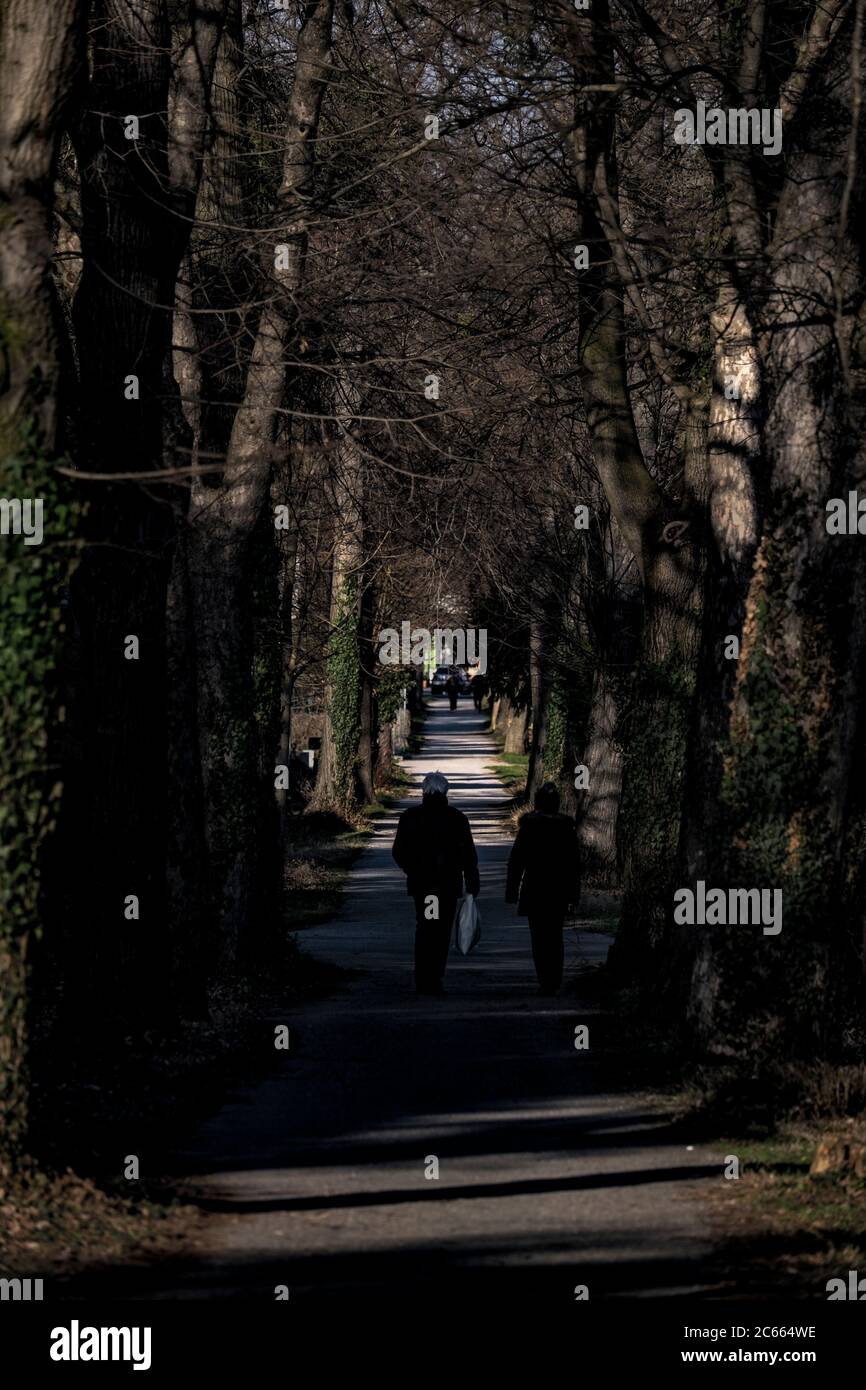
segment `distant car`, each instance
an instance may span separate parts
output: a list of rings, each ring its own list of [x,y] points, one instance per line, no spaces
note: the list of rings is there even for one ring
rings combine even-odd
[[[444,695],[445,691],[446,683],[451,672],[450,668],[446,666],[440,666],[435,669],[430,681],[430,690],[432,695]]]

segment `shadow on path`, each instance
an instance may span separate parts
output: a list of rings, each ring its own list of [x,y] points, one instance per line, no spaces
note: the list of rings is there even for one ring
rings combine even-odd
[[[453,784],[452,802],[468,813],[477,840],[481,873],[482,942],[467,960],[452,952],[443,999],[417,998],[412,987],[413,910],[390,852],[399,807],[381,823],[349,877],[342,909],[331,922],[305,932],[305,945],[317,955],[363,972],[337,996],[297,1005],[262,1025],[262,1053],[273,1062],[273,1027],[288,1023],[291,1042],[267,1077],[204,1123],[173,1165],[180,1186],[209,1214],[197,1257],[134,1270],[110,1271],[113,1296],[140,1298],[272,1297],[275,1284],[289,1284],[292,1298],[404,1298],[462,1292],[495,1297],[500,1290],[571,1301],[575,1284],[588,1283],[592,1298],[630,1294],[676,1297],[713,1291],[701,1184],[723,1182],[723,1157],[687,1145],[642,1099],[608,1092],[596,1082],[592,1048],[594,1010],[571,998],[550,1000],[536,994],[526,923],[501,901],[509,842],[500,817],[508,795],[487,768],[496,754],[482,715],[431,704],[420,754],[404,765],[417,783],[428,770],[441,769]],[[609,937],[569,931],[566,951],[572,964],[603,959]],[[74,1297],[104,1287],[105,1274],[76,1282]],[[590,1051],[574,1049],[576,1024],[589,1025]]]

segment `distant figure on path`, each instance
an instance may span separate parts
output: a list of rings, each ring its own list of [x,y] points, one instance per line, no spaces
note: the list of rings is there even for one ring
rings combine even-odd
[[[475,709],[480,712],[482,708],[482,703],[487,691],[487,683],[485,678],[479,671],[472,679],[470,683],[470,687],[474,703]]]
[[[449,706],[452,711],[457,709],[457,703],[460,687],[460,683],[456,674],[452,670],[446,682],[445,688],[449,701]]]
[[[423,779],[421,805],[407,808],[400,817],[392,853],[396,862],[407,876],[407,892],[414,899],[416,912],[415,952],[415,984],[418,994],[441,994],[458,898],[465,892],[477,897],[480,887],[476,852],[468,819],[462,812],[447,803],[448,783],[443,774],[434,771]]]
[[[559,813],[559,791],[553,782],[547,782],[536,793],[533,811],[523,817],[509,858],[505,899],[507,903],[517,903],[518,915],[528,916],[533,956],[539,985],[539,992],[546,995],[556,995],[562,981],[564,959],[563,930],[565,916],[570,906],[576,906],[580,896],[580,850],[575,823],[570,817]]]

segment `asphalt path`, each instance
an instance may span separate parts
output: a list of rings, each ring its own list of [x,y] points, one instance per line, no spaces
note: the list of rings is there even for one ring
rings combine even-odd
[[[592,1042],[598,1016],[572,993],[553,999],[537,995],[526,923],[502,899],[510,840],[502,815],[507,792],[488,769],[495,756],[492,739],[467,699],[451,714],[444,700],[431,702],[421,754],[405,764],[417,788],[424,774],[437,768],[450,779],[450,800],[469,815],[480,859],[482,941],[465,960],[452,949],[442,998],[415,996],[412,979],[413,911],[391,851],[398,810],[382,821],[348,879],[342,907],[334,920],[303,932],[304,948],[356,972],[342,988],[263,1022],[263,1047],[273,1049],[274,1027],[288,1025],[290,1048],[273,1056],[267,1076],[204,1123],[175,1160],[179,1180],[207,1214],[195,1254],[141,1275],[128,1291],[131,1298],[273,1298],[282,1285],[293,1301],[410,1302],[508,1295],[570,1306],[584,1286],[590,1298],[699,1296],[712,1293],[707,1208],[700,1189],[723,1181],[723,1155],[690,1145],[644,1097],[608,1091],[598,1080]],[[576,926],[566,933],[566,972],[603,957],[611,939]],[[589,1026],[589,1050],[575,1049],[575,1027]]]

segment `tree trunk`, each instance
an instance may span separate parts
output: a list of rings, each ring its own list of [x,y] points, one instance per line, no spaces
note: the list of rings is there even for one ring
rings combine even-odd
[[[87,106],[75,138],[81,181],[83,271],[72,309],[81,379],[80,465],[108,475],[118,470],[118,440],[124,440],[123,470],[133,475],[160,472],[165,442],[173,439],[170,305],[189,236],[203,149],[210,77],[221,20],[221,6],[204,0],[191,8],[173,93],[170,89],[170,36],[166,6],[158,0],[104,0],[97,13]],[[168,1015],[173,1002],[163,983],[171,944],[166,873],[168,848],[167,596],[176,518],[184,502],[165,482],[105,481],[81,488],[89,503],[85,551],[73,584],[72,601],[81,638],[81,685],[72,719],[84,754],[66,805],[68,823],[77,828],[82,920],[90,923],[91,941],[77,944],[72,967],[90,973],[89,990],[108,1001],[98,1017],[128,1030]]]
[[[36,3],[32,0],[6,0],[0,19],[0,221],[0,362],[0,489],[7,500],[42,498],[44,545],[24,545],[24,535],[9,534],[0,539],[0,642],[3,652],[0,800],[2,804],[2,855],[0,859],[0,1152],[6,1160],[18,1157],[25,1139],[27,1122],[27,1015],[30,960],[48,885],[43,879],[45,839],[52,829],[56,811],[56,755],[50,728],[56,715],[58,647],[57,595],[67,576],[69,550],[51,543],[70,538],[61,530],[74,514],[51,469],[58,451],[58,407],[61,321],[52,280],[52,219],[55,168],[62,121],[82,53],[83,11],[77,0]]]
[[[335,527],[331,579],[330,620],[323,743],[312,805],[317,809],[332,809],[351,816],[365,792],[359,770],[362,725],[363,675],[362,607],[365,593],[364,499],[364,465],[351,433],[359,405],[355,388],[342,378],[338,383],[339,400],[336,407],[338,451],[330,508]]]
[[[169,773],[169,818],[167,880],[168,920],[171,934],[172,992],[183,1019],[203,1019],[209,1016],[207,984],[215,965],[216,953],[212,930],[213,914],[204,833],[204,796],[197,742],[192,736],[197,726],[197,679],[191,590],[186,551],[187,534],[181,532],[176,546],[167,602]]]
[[[642,975],[648,984],[659,971],[666,982],[671,982],[671,951],[677,939],[672,920],[673,894],[682,876],[678,854],[682,827],[684,778],[699,645],[702,593],[697,528],[689,518],[690,539],[661,546],[651,558],[644,584],[644,611],[638,658],[630,700],[634,716],[625,723],[623,785],[617,829],[624,890],[622,915],[611,960],[615,969],[629,975]],[[703,404],[696,396],[691,402],[684,446],[686,478],[701,467],[706,453]]]
[[[543,618],[533,618],[530,626],[531,739],[526,787],[526,799],[532,806],[536,793],[545,780],[544,769],[544,756],[547,737],[552,682],[551,635],[548,622]]]
[[[198,667],[193,579],[195,573],[189,522],[189,494],[185,489],[175,515],[179,530],[168,591],[170,700],[169,763],[171,820],[169,840],[169,920],[174,928],[174,969],[178,984],[180,1006],[186,1017],[207,1015],[207,983],[221,962],[220,937],[212,928],[214,918],[199,737]],[[209,224],[207,238],[213,241],[212,223],[227,221],[239,226],[242,206],[239,172],[243,156],[238,133],[237,85],[242,39],[239,0],[224,0],[217,6],[206,0],[196,6],[194,25],[175,34],[169,114],[170,164],[174,184],[182,189],[187,211]],[[192,226],[191,246],[184,256],[176,285],[172,361],[178,408],[186,419],[185,451],[175,448],[175,462],[197,468],[202,444],[204,403],[210,392],[201,372],[205,321],[196,312],[196,282],[201,273],[196,226]],[[236,249],[222,245],[217,250],[223,272]],[[201,87],[210,81],[210,97]]]
[[[700,600],[698,543],[689,499],[665,499],[645,465],[635,427],[627,376],[623,290],[599,212],[601,200],[616,209],[617,187],[613,107],[596,89],[615,78],[608,6],[601,0],[589,15],[572,18],[573,56],[578,92],[575,128],[570,145],[578,192],[578,241],[589,248],[589,268],[580,272],[579,376],[596,469],[624,540],[634,555],[644,584],[644,616],[640,655],[632,702],[641,719],[629,728],[619,827],[625,886],[623,914],[611,962],[623,972],[642,973],[653,955],[661,962],[676,880],[685,748],[699,635]]]
[[[364,582],[360,604],[359,622],[360,676],[361,683],[359,721],[359,744],[357,769],[359,797],[365,805],[375,800],[374,782],[375,766],[375,741],[374,676],[376,654],[373,638],[374,599],[372,587],[368,582]]]
[[[299,299],[305,283],[309,212],[320,110],[329,75],[333,0],[310,0],[299,34],[295,75],[289,103],[283,177],[272,219],[282,225],[280,257],[271,247],[270,289],[256,332],[243,400],[234,418],[222,482],[216,489],[199,483],[193,493],[193,570],[199,669],[199,720],[209,848],[218,904],[222,963],[231,966],[254,941],[251,931],[262,891],[260,813],[269,801],[259,783],[259,749],[254,707],[251,601],[253,573],[258,560],[254,543],[269,501],[274,448],[287,386],[287,368],[299,322]]]
[[[605,664],[599,664],[595,672],[588,735],[582,761],[589,771],[589,786],[578,800],[578,822],[584,869],[612,887],[618,882],[617,824],[622,788],[623,759],[617,736],[619,713],[612,674]]]
[[[72,583],[72,604],[80,636],[80,690],[71,714],[83,755],[63,808],[76,840],[79,921],[88,922],[88,940],[78,941],[70,964],[73,996],[105,1000],[102,1010],[87,1013],[86,1023],[132,1030],[162,1016],[170,1003],[162,983],[169,951],[166,918],[167,737],[166,728],[166,596],[173,532],[172,501],[166,488],[100,480],[81,487],[89,506],[85,527],[87,545]],[[164,365],[169,348],[169,318],[163,307],[172,301],[179,260],[179,236],[166,193],[169,178],[165,121],[169,84],[169,36],[165,6],[158,1],[97,5],[90,86],[75,143],[81,181],[83,269],[72,310],[80,372],[79,466],[103,475],[118,471],[118,440],[124,440],[123,470],[133,474],[158,470],[162,466]],[[138,139],[126,139],[126,116],[139,119]],[[130,897],[137,899],[138,919],[124,917]]]
[[[517,709],[506,697],[503,702],[506,706],[507,712],[504,724],[505,730],[504,747],[503,752],[510,754],[526,754],[526,745],[529,720],[529,708]]]
[[[294,659],[296,648],[294,617],[297,572],[300,552],[297,525],[293,524],[288,531],[277,533],[279,560],[279,621],[280,643],[279,729],[276,762],[277,766],[290,768],[292,739],[292,705],[296,677]],[[293,787],[277,787],[275,794],[279,823],[279,841],[281,848],[285,846],[288,813]],[[283,496],[287,496],[290,483],[286,478]],[[281,498],[276,505],[287,505]]]
[[[760,532],[762,427],[762,380],[757,341],[746,304],[731,278],[723,277],[711,321],[714,334],[714,369],[707,442],[709,526],[702,639],[687,774],[683,853],[686,876],[690,882],[714,872],[727,841],[721,793],[724,753],[738,662],[733,644],[741,641],[745,604]]]
[[[379,726],[377,741],[376,780],[376,786],[386,786],[392,776],[394,764],[393,759],[392,725],[388,723]]]
[[[592,654],[593,674],[585,743],[580,761],[587,769],[589,786],[578,794],[577,818],[585,871],[613,888],[621,881],[617,830],[622,795],[624,726],[630,703],[640,629],[642,596],[636,565],[602,497],[598,501],[597,545],[587,549],[584,582],[589,594],[584,617],[584,644]]]
[[[866,586],[857,538],[828,532],[826,502],[855,491],[863,476],[863,361],[857,358],[855,314],[862,297],[862,246],[849,193],[863,177],[863,151],[840,126],[840,111],[851,121],[850,31],[843,31],[799,120],[787,134],[787,171],[774,232],[763,266],[765,293],[760,334],[767,403],[762,445],[770,473],[761,537],[745,607],[742,648],[736,670],[723,793],[731,829],[725,881],[781,891],[784,913],[778,937],[751,926],[726,934],[708,927],[696,967],[694,1019],[700,1041],[725,1053],[742,1046],[744,1027],[760,1028],[762,1058],[837,1055],[856,1000],[862,1009],[861,941],[864,846],[862,712],[866,671]]]

